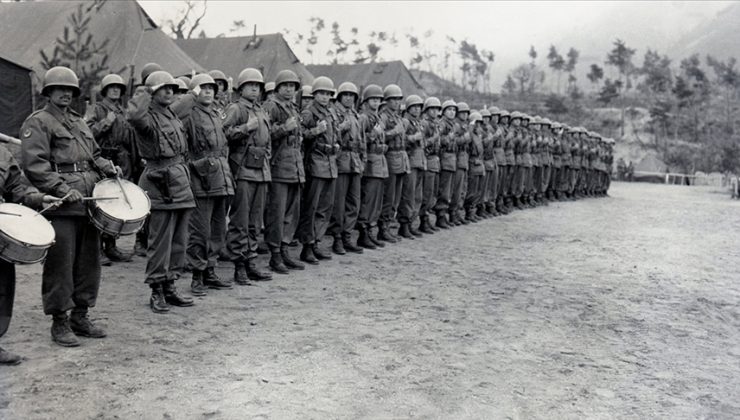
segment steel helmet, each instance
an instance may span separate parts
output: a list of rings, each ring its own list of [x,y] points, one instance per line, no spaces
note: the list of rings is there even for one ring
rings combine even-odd
[[[458,113],[466,112],[470,112],[470,108],[468,104],[464,102],[460,102],[458,103],[457,104],[457,109]]]
[[[520,120],[524,118],[524,114],[518,111],[515,111],[510,114],[510,117],[512,121],[515,119],[520,119]]]
[[[265,93],[273,92],[275,90],[276,84],[275,82],[267,82],[265,85]]]
[[[540,124],[548,126],[552,126],[552,121],[547,118],[541,118],[541,120]]]
[[[506,110],[500,110],[499,117],[502,118],[511,118],[511,114]]]
[[[372,98],[383,99],[383,89],[379,86],[375,84],[371,84],[363,89],[362,96],[362,101],[364,102]]]
[[[501,110],[497,107],[493,106],[489,108],[488,107],[488,111],[492,114],[490,115],[499,115],[501,114]]]
[[[174,90],[178,89],[179,87],[174,78],[168,72],[160,70],[161,71],[154,71],[147,77],[145,85],[150,88],[153,88],[158,85],[158,89],[169,86]]]
[[[354,83],[350,82],[345,82],[341,84],[340,84],[337,90],[337,98],[343,93],[350,93],[355,95],[355,99],[359,97],[359,91],[357,87]]]
[[[188,85],[183,80],[179,79],[174,79],[175,84],[178,86],[176,90],[179,92],[183,91],[187,92],[188,90]]]
[[[457,112],[458,106],[455,102],[456,101],[449,99],[442,103],[442,107],[441,105],[443,112],[446,108],[453,107]]]
[[[254,68],[247,68],[241,71],[237,79],[237,86],[236,90],[240,91],[243,85],[247,83],[259,83],[264,89],[265,82],[262,73],[258,70]],[[214,76],[214,81],[217,80]]]
[[[42,95],[48,95],[48,89],[55,86],[72,87],[74,92],[72,96],[76,97],[80,96],[79,81],[76,74],[69,68],[61,66],[57,66],[47,70],[44,76],[44,82],[42,90]]]
[[[401,89],[398,85],[394,84],[388,84],[383,90],[383,99],[387,101],[389,99],[396,98],[400,99],[404,97]]]
[[[470,113],[469,120],[470,123],[473,124],[476,122],[482,122],[482,117],[481,113],[480,113],[476,111]]]
[[[191,78],[183,75],[175,78],[181,80],[188,86],[190,86],[191,80]]]
[[[207,73],[217,82],[221,80],[224,84],[228,85],[228,80],[224,73],[222,71],[213,69],[215,70],[212,70]]]
[[[530,125],[531,124],[538,124],[536,125],[542,124],[542,119],[538,116],[529,116]]]
[[[202,73],[194,76],[190,83],[190,88],[193,89],[197,86],[210,85],[214,88],[214,92],[218,92],[218,86],[214,79],[210,75],[206,73]]]
[[[484,118],[488,117],[489,119],[492,115],[491,112],[487,109],[482,109],[480,112],[481,117]]]
[[[422,105],[425,103],[424,102],[420,96],[416,95],[408,95],[410,96],[406,97],[404,105],[405,105],[405,109],[407,110],[412,106],[418,105]]]
[[[300,80],[296,74],[296,73],[290,70],[281,70],[277,75],[275,81],[275,90],[282,84],[287,83],[291,83],[295,85],[296,90],[300,89],[301,85]]]
[[[428,109],[435,108],[441,109],[441,104],[440,100],[436,97],[428,97],[424,102],[422,112],[424,112]]]
[[[121,89],[121,93],[126,93],[126,85],[123,80],[119,75],[115,74],[107,74],[101,81],[101,95],[105,96],[106,89],[110,86],[119,86]]]
[[[308,99],[313,98],[312,91],[311,93],[312,86],[310,85],[305,85],[301,87],[302,93],[302,99]]]
[[[146,64],[145,64],[141,71],[141,76],[142,84],[145,84],[147,79],[149,75],[156,71],[162,71],[163,69],[159,64],[155,63],[148,63]]]
[[[558,122],[551,122],[551,127],[554,129],[559,129],[563,126]]]
[[[329,78],[325,76],[320,76],[313,81],[311,93],[314,95],[318,92],[323,91],[328,92],[332,94],[334,93],[334,85],[333,81]]]

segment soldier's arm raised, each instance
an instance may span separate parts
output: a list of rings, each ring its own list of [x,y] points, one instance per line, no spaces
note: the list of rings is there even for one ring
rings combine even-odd
[[[195,94],[193,92],[189,92],[184,94],[173,103],[170,108],[181,120],[188,116],[196,102]]]
[[[148,112],[152,99],[151,94],[147,92],[141,92],[130,99],[127,106],[126,117],[130,124],[139,131],[150,134],[155,131],[153,117]]]

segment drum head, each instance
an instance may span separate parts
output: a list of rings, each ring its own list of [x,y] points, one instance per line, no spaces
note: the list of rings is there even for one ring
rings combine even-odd
[[[136,220],[145,217],[150,211],[150,200],[144,191],[135,184],[125,180],[120,180],[120,185],[118,180],[112,179],[107,179],[99,182],[95,185],[92,195],[94,197],[117,197],[117,199],[96,201],[95,204],[98,208],[111,217],[126,221],[127,220]],[[124,189],[126,193],[125,198],[123,193]],[[126,196],[130,202],[127,204]]]
[[[27,207],[12,203],[2,203],[0,206],[0,213],[8,213],[19,214],[20,216],[0,214],[0,230],[6,235],[15,240],[24,244],[35,246],[48,246],[53,243],[55,236],[55,232],[50,222],[37,212]]]

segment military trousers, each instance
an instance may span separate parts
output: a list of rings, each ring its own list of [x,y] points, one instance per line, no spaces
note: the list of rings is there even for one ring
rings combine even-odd
[[[539,193],[540,191],[541,182],[543,178],[543,166],[534,166],[532,168],[531,183],[529,189],[529,193]]]
[[[478,205],[482,203],[482,198],[484,193],[485,181],[485,175],[469,175],[468,179],[466,196],[464,202],[465,211],[472,211],[477,208]]]
[[[566,166],[560,168],[559,174],[558,185],[558,189],[561,193],[565,193],[569,192],[570,178],[571,168]]]
[[[413,223],[415,219],[419,216],[423,195],[424,179],[425,170],[412,167],[411,172],[406,175],[403,185],[398,213],[398,221],[401,223]]]
[[[437,192],[439,189],[440,172],[424,171],[422,200],[419,212],[421,217],[426,217],[429,213],[433,212],[436,204]]]
[[[401,196],[407,174],[403,173],[396,174],[394,173],[389,173],[389,175],[384,181],[384,189],[382,211],[380,221],[386,223],[390,223],[395,218],[401,200]]]
[[[485,174],[484,181],[484,188],[483,186],[484,193],[482,198],[482,202],[488,204],[494,204],[498,196],[499,185],[499,172],[497,167],[495,167],[491,170],[487,170]]]
[[[216,197],[196,197],[196,206],[191,215],[189,223],[189,238],[187,246],[187,255],[188,263],[193,269],[203,271],[210,267],[215,267],[219,253],[225,244],[226,230],[226,208],[230,196],[220,196]]]
[[[181,276],[185,263],[189,232],[189,224],[193,208],[186,209],[166,210],[152,210],[150,215],[148,245],[147,250],[146,283],[152,285],[175,281]]]
[[[544,193],[548,190],[550,183],[552,167],[548,165],[547,166],[543,166],[543,177],[541,180],[540,189],[540,193]]]
[[[358,220],[358,225],[365,229],[375,226],[379,220],[382,211],[384,182],[384,178],[366,177],[362,177],[361,184],[361,205]]]
[[[505,165],[500,165],[497,170],[498,176],[497,195],[496,193],[497,198],[503,198],[506,194],[505,190],[506,190],[505,186],[507,182],[507,173],[509,166]]]
[[[303,244],[312,244],[322,239],[326,232],[329,225],[334,203],[335,178],[322,178],[310,177],[307,181],[307,185],[304,191],[299,222],[297,230],[298,240]]]
[[[100,256],[100,233],[87,216],[48,216],[55,231],[55,243],[49,249],[43,265],[42,278],[42,299],[45,314],[50,315],[60,314],[76,307],[94,307],[98,296],[101,275]]]
[[[15,265],[0,259],[0,338],[4,335],[8,328],[12,317],[14,303],[16,279],[15,270]]]
[[[284,246],[286,246],[292,241],[297,229],[300,215],[300,209],[302,190],[303,184],[297,182],[293,183],[276,182],[272,182],[269,189],[267,200],[267,208],[265,214],[265,240],[271,250],[277,250]]]
[[[360,208],[361,197],[361,174],[357,173],[340,173],[336,181],[334,192],[334,203],[333,210],[330,222],[329,232],[332,236],[337,237],[351,234],[357,222]]]
[[[558,190],[558,184],[559,176],[561,168],[555,167],[550,167],[550,173],[548,185],[548,190],[553,191],[553,192]]]
[[[467,188],[468,170],[458,168],[455,172],[452,185],[452,191],[449,208],[449,212],[453,213],[459,210],[463,205]]]
[[[505,177],[506,181],[503,190],[503,196],[510,197],[514,195],[515,176],[517,171],[518,165],[508,165],[505,172],[506,176]]]
[[[269,183],[243,180],[238,180],[229,212],[229,222],[226,236],[227,250],[230,259],[235,262],[242,262],[256,257],[257,243],[256,230],[250,230],[254,215],[263,213],[264,209],[259,207],[265,203],[264,196],[267,192]]]
[[[441,170],[439,177],[439,188],[437,192],[437,199],[434,208],[436,213],[446,212],[450,209],[450,205],[453,189],[453,181],[455,177],[455,172],[451,171]]]
[[[521,165],[515,165],[515,170],[513,175],[512,184],[511,190],[512,196],[519,197],[523,194],[526,174],[526,168]]]

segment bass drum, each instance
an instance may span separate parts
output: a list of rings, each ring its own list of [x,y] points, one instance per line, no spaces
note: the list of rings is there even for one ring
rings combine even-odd
[[[89,215],[94,225],[101,231],[115,237],[134,234],[142,228],[151,208],[151,202],[146,193],[137,185],[129,181],[117,179],[106,179],[97,183],[93,190],[92,197],[105,199],[94,200],[88,207]]]
[[[54,244],[55,232],[51,223],[40,214],[30,208],[17,204],[3,202],[0,206],[0,259],[17,264],[32,264],[43,260],[46,256],[48,248]]]

